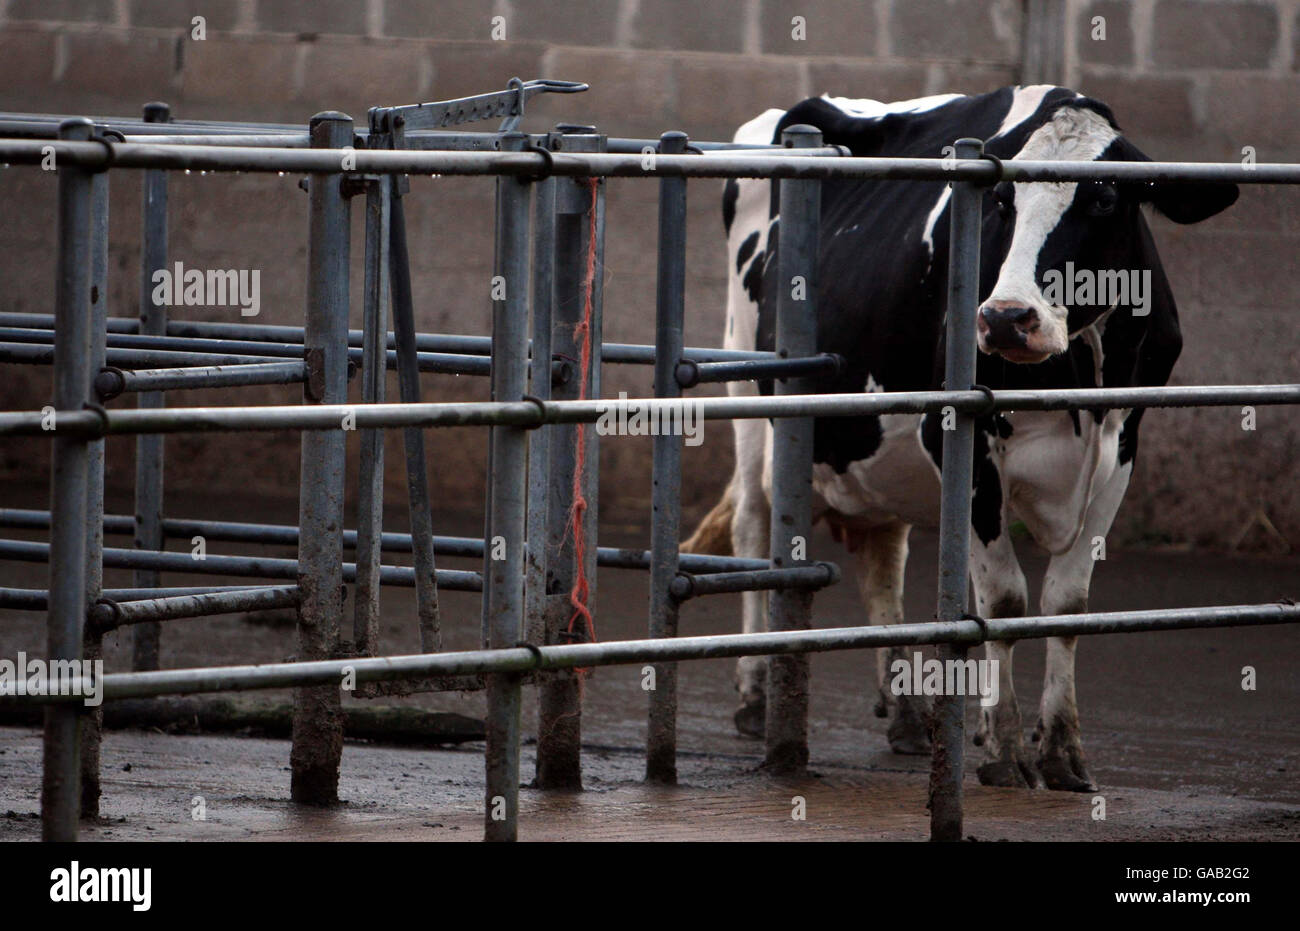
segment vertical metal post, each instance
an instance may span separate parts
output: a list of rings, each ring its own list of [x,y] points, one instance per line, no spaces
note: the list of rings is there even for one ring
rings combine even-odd
[[[981,211],[981,190],[971,182],[953,182],[950,206],[950,247],[946,334],[945,387],[950,390],[964,390],[975,382],[976,350],[975,316],[978,302]],[[938,621],[958,621],[967,611],[974,416],[957,412],[954,429],[944,432],[942,454],[942,488],[939,544]],[[933,705],[934,734],[929,793],[932,841],[956,841],[962,838],[963,820],[964,696],[939,695]],[[965,138],[956,141],[955,150],[957,159],[980,158],[983,148],[981,140]],[[962,644],[940,645],[938,659],[964,661],[968,650]]]
[[[354,643],[356,651],[363,655],[376,655],[379,634],[381,541],[383,515],[384,453],[384,429],[367,428],[360,431],[360,464],[356,558],[357,569],[354,611]],[[381,175],[367,184],[362,381],[362,398],[365,403],[382,403],[385,398],[387,367],[387,323],[389,264],[390,175]]]
[[[441,648],[440,611],[436,584],[432,521],[423,430],[409,426],[402,431],[404,437],[410,523],[413,542],[413,562],[416,573],[417,620],[422,652],[438,652]],[[390,246],[391,297],[399,382],[399,395],[401,403],[420,403],[420,390],[413,303],[405,222],[400,178],[391,183]]]
[[[556,178],[548,178],[534,185],[533,242],[532,342],[530,376],[530,394],[543,402],[551,398],[552,306],[554,278],[555,225],[554,221]],[[528,470],[528,494],[525,626],[525,640],[531,643],[544,644],[547,589],[547,525],[550,494],[550,444],[552,425],[544,425],[529,432]]]
[[[578,327],[584,316],[586,267],[590,247],[596,250],[596,274],[592,284],[591,352],[587,398],[600,397],[601,337],[601,275],[603,246],[604,184],[598,183],[594,204],[588,178],[558,178],[556,184],[554,223],[555,253],[552,353],[574,361],[574,374],[566,384],[553,388],[552,397],[558,400],[579,399],[582,389]],[[580,623],[569,630],[573,609],[569,596],[582,572],[590,586],[586,607],[595,610],[598,491],[598,435],[590,424],[584,431],[584,471],[580,485],[587,507],[582,519],[587,549],[584,565],[577,565],[570,526],[577,455],[577,426],[556,424],[550,428],[550,483],[547,525],[547,593],[544,625],[546,644],[586,641],[586,631]],[[578,671],[568,670],[545,674],[539,685],[538,741],[535,786],[545,789],[581,789],[581,686]],[[586,133],[567,133],[560,138],[563,151],[592,152],[605,150],[605,137]],[[595,210],[596,240],[591,239],[591,213]]]
[[[299,584],[302,595],[298,615],[298,660],[307,661],[329,659],[337,649],[343,603],[342,566],[342,533],[344,510],[345,443],[341,422],[338,430],[303,432],[299,516]],[[344,404],[347,398],[347,340],[349,297],[350,207],[341,172],[313,172],[309,177],[309,262],[304,348],[307,376],[304,386],[304,404]],[[296,688],[292,731],[291,794],[294,801],[315,804],[335,803],[342,747],[342,717],[339,685]],[[353,144],[353,126],[350,117],[333,111],[316,114],[309,124],[313,148],[341,148]]]
[[[656,398],[680,398],[681,394],[674,370],[683,353],[684,290],[685,282],[687,181],[683,178],[671,177],[660,180],[654,393]],[[653,440],[649,637],[677,637],[679,607],[668,590],[677,573],[680,535],[681,437],[662,430]],[[675,663],[655,664],[653,688],[649,692],[646,781],[673,784],[677,779],[676,763],[677,667]],[[671,131],[662,135],[658,150],[664,154],[680,154],[686,150],[687,135]]]
[[[524,428],[494,425],[488,475],[489,492],[488,538],[485,542],[483,608],[490,649],[513,647],[523,637],[524,561],[526,506],[527,435]],[[528,179],[500,176],[497,181],[495,284],[504,287],[504,294],[493,293],[492,369],[492,401],[519,401],[525,395],[527,380],[528,291],[528,245],[531,184]],[[517,840],[521,682],[517,674],[490,675],[487,683],[485,837],[489,842]],[[502,151],[521,151],[528,138],[521,133],[502,136]]]
[[[106,363],[108,300],[109,174],[101,171],[92,177],[92,228],[90,300],[91,324],[89,370],[92,378]],[[101,597],[103,583],[104,493],[105,440],[101,437],[88,443],[86,566],[86,604],[91,605]],[[81,818],[99,817],[100,777],[100,750],[102,731],[102,705],[85,713],[81,729]],[[83,661],[94,662],[103,658],[103,635],[96,628],[86,627],[83,638]],[[90,389],[86,400],[95,401],[94,392]]]
[[[820,181],[783,179],[779,182],[780,212],[778,248],[778,306],[775,350],[788,357],[808,356],[816,353],[815,278],[818,254],[820,211]],[[810,565],[807,548],[811,530],[813,418],[780,418],[774,422],[770,555],[775,569]],[[799,773],[806,767],[808,757],[807,734],[809,663],[806,653],[768,657],[765,768],[778,773]],[[811,626],[812,592],[789,589],[772,592],[769,597],[769,631],[805,630]],[[785,129],[782,143],[790,147],[820,147],[822,134],[811,126],[799,125]],[[774,391],[778,394],[812,393],[816,386],[806,379],[777,380]]]
[[[142,173],[143,200],[140,297],[139,308],[140,334],[162,336],[166,334],[167,314],[166,305],[153,301],[154,273],[166,268],[168,248],[168,183],[166,170],[148,169]],[[164,434],[141,434],[136,439],[134,544],[137,549],[160,551],[164,545],[162,525],[164,477]],[[157,670],[160,664],[160,622],[150,622],[133,626],[133,669],[139,671]],[[155,102],[144,105],[145,122],[169,122],[170,112],[168,104]],[[138,588],[157,588],[161,583],[159,570],[135,570],[133,585]],[[157,409],[165,406],[165,392],[151,391],[137,394],[137,406],[141,409]]]
[[[59,248],[56,284],[53,407],[55,411],[79,410],[87,399],[90,386],[91,319],[89,309],[91,270],[91,174],[75,165],[59,165],[58,170],[58,226]],[[80,660],[86,609],[86,567],[88,443],[84,437],[60,436],[56,419],[52,453],[51,510],[47,660]],[[45,710],[42,789],[42,838],[47,841],[76,841],[79,807],[79,709],[72,705],[51,705]],[[87,119],[69,119],[60,124],[59,139],[82,141],[89,140],[94,126]]]

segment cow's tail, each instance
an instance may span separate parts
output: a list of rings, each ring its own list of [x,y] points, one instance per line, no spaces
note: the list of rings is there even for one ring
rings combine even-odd
[[[727,486],[722,497],[703,519],[689,538],[680,545],[679,552],[722,556],[733,556],[732,539],[732,522],[735,512],[734,478]]]

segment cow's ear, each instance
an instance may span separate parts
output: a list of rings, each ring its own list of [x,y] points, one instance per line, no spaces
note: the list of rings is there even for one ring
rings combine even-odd
[[[1235,203],[1240,193],[1236,184],[1182,183],[1156,183],[1135,185],[1143,200],[1151,203],[1162,215],[1179,224],[1195,224],[1216,215]],[[1109,154],[1111,160],[1145,162],[1153,161],[1124,137],[1120,137],[1112,144]]]
[[[1194,224],[1214,216],[1235,203],[1239,195],[1238,185],[1232,184],[1187,184],[1157,183],[1152,186],[1150,199],[1154,207],[1167,218],[1179,224]]]

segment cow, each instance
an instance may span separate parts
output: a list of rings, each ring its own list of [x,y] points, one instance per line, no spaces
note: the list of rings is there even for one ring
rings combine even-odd
[[[1165,385],[1182,347],[1176,306],[1143,211],[1144,203],[1176,223],[1192,224],[1214,216],[1237,200],[1235,185],[1138,183],[1001,183],[983,194],[976,380],[991,389]],[[969,568],[978,615],[989,619],[1025,615],[1027,582],[1012,546],[1012,525],[1017,520],[1050,555],[1039,608],[1044,615],[1085,612],[1097,541],[1104,542],[1134,469],[1141,409],[1077,412],[1010,412],[979,417],[976,423]],[[951,188],[931,182],[839,180],[822,182],[816,288],[817,350],[842,356],[842,370],[815,383],[824,392],[926,391],[942,387]],[[788,110],[770,109],[737,130],[738,143],[778,142],[785,127],[807,123],[856,156],[943,157],[957,138],[977,136],[998,159],[1150,161],[1122,132],[1106,104],[1061,86],[1011,86],[980,95],[944,95],[892,103],[824,96],[807,99]],[[901,623],[909,528],[938,525],[942,414],[816,418],[814,432],[814,514],[852,554],[869,624]],[[1013,642],[986,642],[986,659],[997,661],[999,702],[983,711],[974,743],[985,748],[978,778],[987,785],[1094,791],[1081,743],[1074,679],[1075,637],[1049,638],[1034,760],[1029,758],[1012,681]],[[725,342],[728,349],[773,349],[777,293],[789,284],[777,281],[778,202],[768,180],[728,180],[722,202],[730,266]],[[759,419],[734,421],[735,470],[721,502],[706,517],[682,550],[766,558],[769,544],[772,423]],[[930,712],[922,696],[894,695],[888,672],[910,649],[878,650],[878,717],[892,717],[886,734],[894,753],[928,753]],[[741,734],[763,735],[766,665],[762,657],[741,658],[735,682],[742,702],[733,719]],[[766,628],[766,592],[742,596],[746,632]],[[771,382],[729,384],[731,395],[771,393]],[[1073,282],[1094,276],[1088,290],[1056,287],[1068,272]]]

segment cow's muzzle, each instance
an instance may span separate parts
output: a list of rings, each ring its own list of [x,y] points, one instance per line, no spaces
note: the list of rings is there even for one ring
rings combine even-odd
[[[997,353],[1012,362],[1025,363],[1039,362],[1051,355],[1038,346],[1041,323],[1037,310],[1029,306],[1012,301],[990,300],[980,307],[977,316],[977,337],[980,350],[989,354]]]

